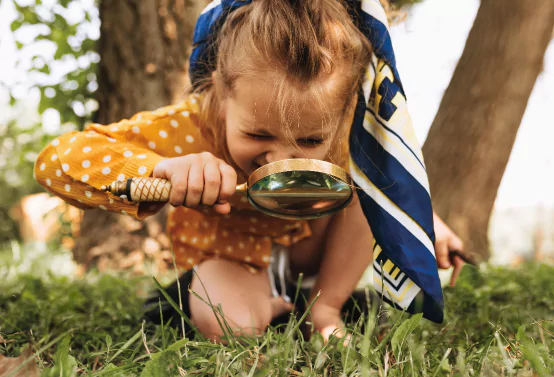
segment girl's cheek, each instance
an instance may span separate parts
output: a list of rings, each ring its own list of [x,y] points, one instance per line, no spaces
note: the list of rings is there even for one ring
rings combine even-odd
[[[330,145],[323,145],[321,146],[316,148],[312,148],[311,153],[310,152],[306,153],[311,156],[310,158],[322,160],[325,160],[327,155],[329,154],[331,148]]]
[[[236,153],[242,159],[250,159],[254,158],[263,152],[259,144],[254,141],[250,140],[237,140],[236,144],[233,146]]]

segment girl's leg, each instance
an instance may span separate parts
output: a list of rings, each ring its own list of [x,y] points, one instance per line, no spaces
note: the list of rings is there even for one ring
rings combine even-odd
[[[263,270],[256,274],[252,274],[236,263],[220,259],[211,259],[200,264],[192,280],[191,289],[206,302],[211,302],[214,307],[221,305],[225,320],[236,335],[244,335],[255,336],[263,333],[273,318],[287,310],[291,310],[292,306],[279,297],[272,297],[267,270]],[[224,333],[211,307],[191,293],[189,300],[192,321],[203,335],[214,340],[220,340]]]

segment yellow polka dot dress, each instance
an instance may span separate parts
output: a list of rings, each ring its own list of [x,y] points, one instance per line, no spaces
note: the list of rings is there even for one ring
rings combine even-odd
[[[119,213],[141,219],[154,214],[162,208],[165,203],[134,203],[101,191],[101,186],[133,177],[150,177],[155,166],[163,159],[207,151],[213,152],[213,147],[203,139],[197,126],[200,97],[191,95],[182,103],[149,112],[141,112],[132,117],[110,125],[91,124],[82,132],[71,132],[54,139],[39,155],[35,164],[35,175],[38,182],[50,192],[60,197],[70,204],[82,209],[98,208]],[[253,273],[268,266],[273,242],[289,245],[311,235],[307,222],[277,219],[263,214],[252,207],[244,197],[236,194],[231,200],[232,212],[227,215],[221,215],[208,208],[201,210],[179,207],[170,209],[167,227],[173,246],[178,264],[186,270],[209,258],[223,258],[241,263]]]

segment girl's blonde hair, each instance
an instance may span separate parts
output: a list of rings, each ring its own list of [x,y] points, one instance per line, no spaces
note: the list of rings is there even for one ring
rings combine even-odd
[[[294,87],[303,91],[314,83],[321,83],[331,78],[336,78],[333,89],[335,98],[340,99],[337,105],[341,115],[345,116],[357,93],[371,58],[371,45],[352,20],[342,0],[254,0],[249,4],[241,7],[230,14],[224,23],[215,44],[216,58],[209,65],[206,76],[196,83],[194,92],[201,94],[203,98],[200,113],[200,125],[203,135],[216,149],[216,154],[230,162],[225,138],[224,123],[221,117],[220,99],[232,95],[235,83],[240,77],[266,77],[272,73],[282,78],[277,89],[277,103],[283,114],[292,104],[283,94],[286,88]],[[337,149],[335,142],[328,159],[344,166],[345,147],[347,143],[341,142]],[[337,133],[341,140],[347,140],[349,128]],[[290,127],[291,123],[282,118],[280,123]],[[211,74],[214,70],[218,72],[212,80]]]

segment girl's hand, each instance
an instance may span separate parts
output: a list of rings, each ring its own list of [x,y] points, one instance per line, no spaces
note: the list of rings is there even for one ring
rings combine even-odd
[[[342,338],[345,336],[344,329],[345,327],[343,322],[340,317],[340,309],[327,305],[315,302],[310,311],[310,319],[316,331],[318,331],[323,337],[325,342],[327,342],[332,334],[337,337]]]
[[[171,181],[170,203],[175,207],[183,205],[190,208],[194,208],[200,205],[211,206],[219,213],[228,214],[231,209],[228,199],[236,192],[237,175],[234,169],[222,160],[207,152],[196,154],[191,154],[184,156],[166,159],[157,164],[153,171],[153,178],[163,178]]]
[[[438,267],[442,269],[447,269],[453,266],[454,268],[451,277],[450,285],[454,286],[462,268],[465,263],[458,255],[451,253],[454,251],[463,251],[464,247],[463,241],[445,224],[439,216],[434,213],[433,215],[434,219],[434,228],[436,240],[435,245],[436,258]]]

